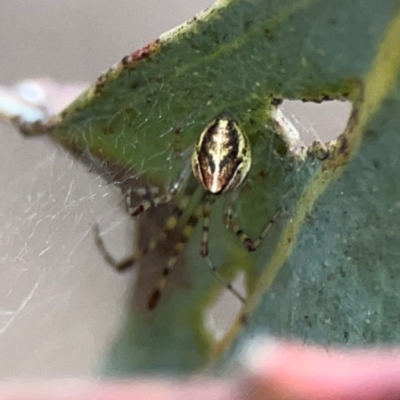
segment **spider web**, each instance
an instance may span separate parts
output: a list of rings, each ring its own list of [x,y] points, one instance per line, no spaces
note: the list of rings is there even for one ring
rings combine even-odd
[[[112,215],[114,224],[122,223],[124,219],[123,208],[118,206],[119,199],[115,191],[64,152],[46,140],[27,141],[8,129],[5,133],[2,126],[2,130],[11,140],[1,147],[4,153],[2,157],[3,188],[7,188],[3,197],[0,214],[2,229],[0,240],[1,255],[0,283],[0,351],[2,355],[0,363],[0,374],[6,375],[7,371],[18,371],[23,375],[33,373],[31,364],[35,365],[35,359],[39,353],[43,360],[58,360],[56,368],[63,368],[65,373],[77,373],[75,357],[67,355],[70,349],[85,349],[86,354],[101,354],[99,346],[116,326],[123,310],[123,296],[130,284],[130,279],[125,276],[121,276],[106,268],[93,243],[93,225],[102,216]],[[120,248],[132,246],[132,231],[127,230],[120,238]],[[47,370],[43,368],[42,373],[51,374],[55,367],[53,361]],[[68,343],[67,349],[60,347],[60,343]]]
[[[130,254],[133,247],[133,224],[126,215],[119,190],[109,185],[65,152],[44,138],[26,140],[13,129],[0,124],[1,197],[0,208],[0,343],[0,377],[28,377],[91,374],[99,374],[99,354],[105,353],[114,337],[131,292],[133,275],[118,275],[106,265],[94,244],[93,225],[100,221],[110,251],[118,257]],[[92,79],[128,51],[139,47],[213,3],[209,0],[190,2],[178,0],[168,3],[168,10],[162,1],[119,0],[99,8],[96,1],[37,2],[31,7],[0,0],[0,30],[5,40],[0,43],[0,51],[3,60],[0,72],[1,84],[14,81],[26,76],[49,74],[63,80]],[[75,21],[71,31],[70,21]]]

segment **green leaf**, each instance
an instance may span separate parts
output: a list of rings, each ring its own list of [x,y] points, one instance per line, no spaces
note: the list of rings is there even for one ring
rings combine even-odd
[[[198,227],[171,278],[169,289],[156,310],[149,314],[143,305],[151,287],[138,285],[138,300],[115,346],[107,367],[110,374],[128,374],[135,371],[191,372],[229,361],[236,346],[260,331],[325,344],[359,344],[398,342],[400,302],[397,288],[399,279],[400,189],[398,184],[399,100],[400,31],[399,2],[394,0],[324,1],[233,0],[221,1],[201,15],[139,51],[124,58],[101,77],[92,87],[61,114],[51,133],[51,137],[124,189],[146,183],[167,189],[190,164],[190,152],[204,127],[223,109],[233,113],[249,136],[253,151],[253,164],[247,181],[237,192],[235,216],[240,227],[255,239],[279,208],[284,211],[256,253],[249,253],[240,242],[223,224],[223,213],[230,201],[228,194],[222,196],[213,207],[210,230],[210,257],[228,281],[240,271],[245,273],[248,302],[223,340],[217,342],[203,325],[211,305],[223,288],[207,270],[207,263],[199,254],[202,229]],[[275,120],[275,106],[281,99],[301,99],[318,102],[330,99],[352,100],[353,110],[345,132],[326,147],[316,144],[305,152],[295,151]],[[159,233],[172,208],[166,205],[151,211],[141,221],[141,247]],[[156,275],[178,238],[170,236],[166,243],[142,261],[140,273]],[[174,153],[176,136],[181,137],[182,157]],[[190,275],[190,288],[180,282],[186,270]]]

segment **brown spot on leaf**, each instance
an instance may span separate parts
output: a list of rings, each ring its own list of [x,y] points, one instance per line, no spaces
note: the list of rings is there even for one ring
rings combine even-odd
[[[344,135],[341,140],[341,142],[340,146],[338,150],[339,154],[343,155],[348,156],[349,144],[348,140]]]
[[[100,76],[97,80],[94,87],[94,94],[97,95],[101,92],[105,85],[107,76],[107,73],[105,73],[101,75]]]
[[[160,41],[158,38],[157,40],[132,53],[129,57],[129,63],[131,64],[135,64],[140,60],[149,58],[151,55],[160,49]]]
[[[265,170],[261,170],[258,174],[258,176],[264,179],[268,177],[269,173],[269,172]]]
[[[264,30],[264,34],[267,40],[271,40],[275,37],[274,36],[271,31],[270,29],[266,28]]]
[[[105,126],[103,129],[102,133],[105,135],[112,135],[114,133],[112,127],[110,126]]]
[[[278,105],[282,104],[283,100],[282,98],[274,97],[272,97],[271,104],[271,105],[276,106],[280,106]]]
[[[129,56],[128,55],[124,57],[123,57],[121,61],[121,63],[124,67],[125,66],[128,64],[129,60]]]
[[[247,313],[244,313],[240,315],[239,320],[239,321],[242,326],[248,325],[249,321],[249,318]]]

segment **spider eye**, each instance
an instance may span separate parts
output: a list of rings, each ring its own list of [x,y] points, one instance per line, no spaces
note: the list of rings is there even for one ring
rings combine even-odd
[[[251,154],[250,143],[247,136],[233,119],[223,116],[216,118],[202,133],[193,153],[192,160],[192,167],[194,175],[205,190],[213,194],[218,194],[232,190],[238,187],[245,179],[249,171],[251,164]]]

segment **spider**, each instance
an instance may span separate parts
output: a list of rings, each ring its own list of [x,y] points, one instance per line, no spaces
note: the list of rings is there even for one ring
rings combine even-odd
[[[169,277],[177,261],[179,255],[184,249],[200,220],[202,219],[202,234],[200,254],[206,260],[212,274],[243,303],[247,300],[229,283],[221,276],[209,257],[208,252],[210,215],[213,203],[222,195],[238,188],[245,181],[251,166],[251,146],[247,135],[232,116],[224,112],[218,115],[202,132],[197,143],[194,147],[191,160],[191,172],[184,171],[177,181],[163,194],[158,187],[144,188],[133,188],[128,191],[126,198],[128,212],[132,217],[136,217],[151,208],[171,202],[176,197],[178,192],[186,181],[186,186],[180,199],[174,206],[171,214],[167,219],[164,230],[142,250],[139,255],[134,255],[120,262],[116,262],[107,251],[96,227],[96,242],[106,261],[119,271],[125,270],[134,264],[147,253],[155,249],[158,243],[166,239],[170,232],[180,228],[180,239],[176,242],[171,250],[170,255],[149,298],[147,306],[149,310],[154,309],[158,304]],[[227,228],[237,236],[249,252],[255,251],[259,246],[280,214],[280,208],[261,232],[257,239],[253,240],[235,223],[231,206],[224,214],[224,220]],[[184,225],[180,225],[180,219],[184,214],[192,196],[201,185],[202,192],[199,204],[189,217]],[[139,196],[142,200],[137,204],[132,203],[132,195]]]

